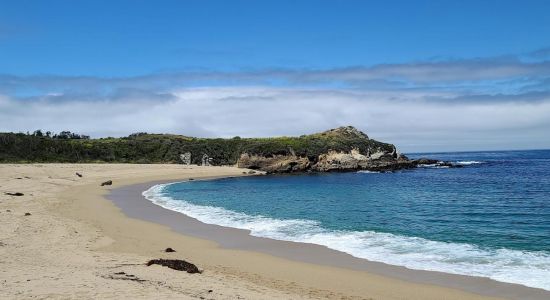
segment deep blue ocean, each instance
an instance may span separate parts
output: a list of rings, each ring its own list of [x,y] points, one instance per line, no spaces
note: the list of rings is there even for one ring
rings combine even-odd
[[[202,181],[184,182],[156,186],[143,193],[147,198],[161,206],[184,213],[207,223],[251,230],[251,234],[276,239],[320,244],[358,257],[412,268],[486,277],[550,290],[550,150],[521,151],[440,153],[408,154],[410,158],[429,157],[461,164],[464,168],[439,168],[427,166],[390,173],[376,173],[366,172],[260,176]]]

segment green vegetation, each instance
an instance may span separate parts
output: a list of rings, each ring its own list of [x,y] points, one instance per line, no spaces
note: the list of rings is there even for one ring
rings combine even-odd
[[[195,138],[178,135],[137,133],[124,138],[110,138],[90,139],[86,136],[65,132],[56,135],[44,134],[40,131],[36,131],[32,134],[14,133],[0,133],[0,163],[13,162],[17,163],[34,162],[59,162],[86,163],[97,162],[120,163],[180,163],[179,155],[190,151],[193,164],[200,164],[202,156],[206,153],[211,157],[213,165],[230,165],[235,164],[242,153],[256,154],[268,157],[275,155],[287,155],[293,153],[298,156],[307,157],[312,161],[316,160],[318,156],[331,150],[340,151],[349,151],[355,147],[363,153],[381,150],[392,152],[393,145],[372,140],[352,127],[343,127],[321,133],[296,137],[252,138],[244,138],[236,137],[229,139],[216,138],[212,139],[202,138]]]

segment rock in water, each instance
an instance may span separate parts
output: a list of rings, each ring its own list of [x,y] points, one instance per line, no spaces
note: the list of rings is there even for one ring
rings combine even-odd
[[[101,182],[101,186],[112,185],[112,180],[107,180],[109,181],[106,181],[102,183]]]
[[[201,271],[194,264],[187,262],[183,260],[173,259],[153,259],[155,260],[151,260],[145,265],[150,266],[154,264],[155,264],[168,267],[175,270],[181,271],[185,271],[188,273],[201,273]]]

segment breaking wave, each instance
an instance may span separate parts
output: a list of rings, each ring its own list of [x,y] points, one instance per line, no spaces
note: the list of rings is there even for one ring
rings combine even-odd
[[[481,161],[457,161],[454,163],[461,165],[473,165],[485,163]]]
[[[412,269],[427,270],[474,276],[488,277],[495,280],[550,290],[550,281],[548,277],[550,270],[550,254],[542,251],[523,251],[507,249],[492,249],[482,248],[472,244],[440,242],[417,237],[403,236],[371,231],[358,231],[330,230],[322,227],[320,223],[314,220],[296,219],[282,220],[259,215],[255,216],[214,206],[195,205],[182,199],[171,198],[163,189],[170,184],[159,184],[142,193],[145,198],[157,205],[192,217],[204,223],[249,230],[251,235],[287,241],[311,243],[327,246],[329,248],[347,253],[359,258],[407,267]]]

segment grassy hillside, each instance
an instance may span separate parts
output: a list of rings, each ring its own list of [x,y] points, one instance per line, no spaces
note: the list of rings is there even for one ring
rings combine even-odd
[[[90,139],[84,136],[73,135],[57,136],[53,137],[33,134],[11,133],[0,133],[0,162],[106,162],[131,163],[180,163],[179,154],[191,151],[193,164],[200,164],[202,156],[206,153],[211,157],[214,165],[234,165],[242,153],[255,154],[265,156],[295,154],[302,157],[308,157],[311,161],[315,161],[319,155],[330,150],[348,151],[355,147],[365,154],[369,148],[371,152],[379,150],[392,151],[393,145],[379,142],[368,138],[365,134],[358,131],[352,127],[343,127],[320,133],[295,137],[251,138],[214,139],[195,138],[178,135],[140,133],[121,138],[112,138]]]

